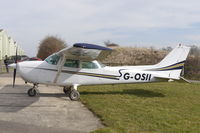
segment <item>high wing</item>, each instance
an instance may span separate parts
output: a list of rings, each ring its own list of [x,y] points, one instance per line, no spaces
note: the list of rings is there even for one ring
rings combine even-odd
[[[58,52],[57,54],[64,55],[65,55],[65,58],[68,59],[82,60],[89,61],[102,59],[106,57],[111,53],[112,49],[105,47],[92,44],[82,43],[75,43],[73,46],[65,48]]]
[[[66,59],[80,60],[85,61],[90,61],[102,59],[106,57],[111,53],[112,49],[96,45],[92,44],[82,43],[75,43],[73,46],[65,48],[56,53],[56,54],[61,55],[61,61],[58,65],[57,69],[58,71],[54,80],[54,83],[56,83],[61,72],[61,71]]]

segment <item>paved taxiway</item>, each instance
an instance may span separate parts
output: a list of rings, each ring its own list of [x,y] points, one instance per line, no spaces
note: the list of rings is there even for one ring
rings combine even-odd
[[[40,84],[39,88],[40,94],[36,97],[31,97],[27,96],[27,89],[31,88],[31,84],[26,85],[22,79],[18,77],[16,79],[16,84],[15,88],[12,88],[12,74],[0,74],[0,132],[3,133],[47,133],[79,133],[89,132],[102,127],[100,120],[96,117],[80,102],[70,101],[68,97],[62,92],[62,88],[56,87],[48,87]]]

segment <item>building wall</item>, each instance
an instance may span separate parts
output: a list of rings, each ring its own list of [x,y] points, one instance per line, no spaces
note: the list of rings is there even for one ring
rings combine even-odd
[[[2,49],[3,49],[2,46],[2,40],[1,31],[0,34],[0,61],[3,53],[1,52],[3,52]]]
[[[23,49],[10,37],[9,37],[5,31],[6,30],[1,30],[0,28],[0,60],[4,59],[5,55],[9,56],[8,57],[12,56],[16,54],[16,48],[18,48],[18,55],[24,55],[25,53]]]

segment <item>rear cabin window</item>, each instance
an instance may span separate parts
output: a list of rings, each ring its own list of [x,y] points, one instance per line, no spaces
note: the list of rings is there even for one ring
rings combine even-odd
[[[98,67],[95,63],[91,62],[82,61],[82,68],[89,69],[97,69]]]
[[[66,59],[64,66],[67,67],[78,68],[79,66],[79,61],[77,60]]]
[[[53,55],[52,55],[46,58],[45,61],[50,64],[54,65],[58,65],[57,64],[60,58],[60,56],[56,54],[55,54]]]

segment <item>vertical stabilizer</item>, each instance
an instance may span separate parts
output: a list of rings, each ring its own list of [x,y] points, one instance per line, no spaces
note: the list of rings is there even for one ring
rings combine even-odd
[[[162,61],[154,66],[157,67],[153,70],[160,71],[161,71],[161,73],[166,75],[166,78],[179,79],[180,79],[180,75],[183,68],[184,68],[184,64],[187,57],[189,53],[190,49],[190,47],[184,46],[180,44],[175,48],[162,60],[160,60]]]

